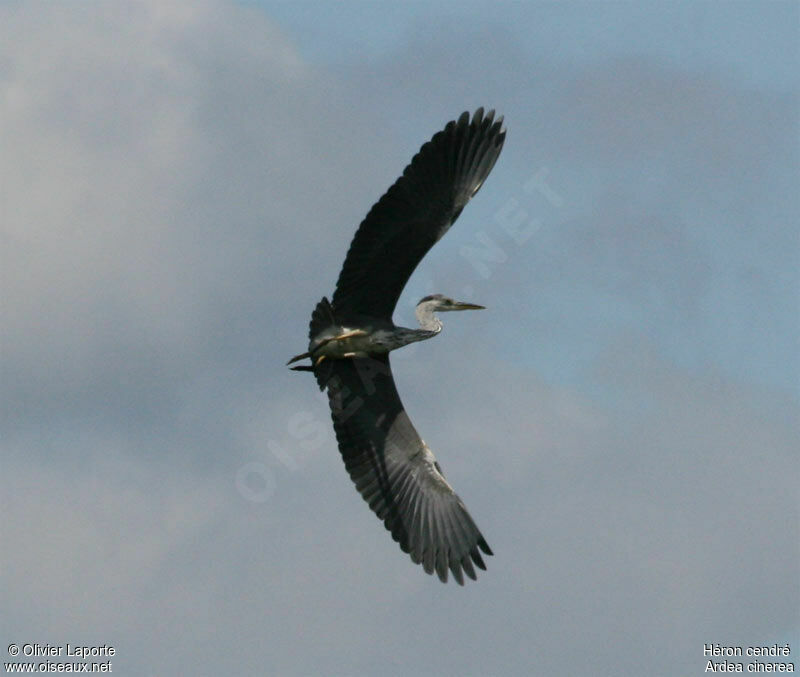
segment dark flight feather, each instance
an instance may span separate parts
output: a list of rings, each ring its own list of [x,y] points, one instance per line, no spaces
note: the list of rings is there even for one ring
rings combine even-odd
[[[491,550],[461,500],[443,476],[430,449],[423,442],[403,408],[392,375],[387,354],[372,357],[330,361],[332,371],[327,387],[334,429],[345,466],[358,491],[391,533],[393,538],[415,563],[422,563],[426,572],[436,574],[445,582],[449,571],[459,584],[464,584],[463,572],[473,579],[477,578],[472,564],[486,569],[480,552],[491,555]]]
[[[371,209],[360,225],[348,251],[332,300],[337,318],[343,321],[360,316],[390,319],[400,295],[411,274],[428,251],[446,232],[481,186],[493,167],[501,151],[505,137],[501,117],[494,121],[494,110],[485,115],[480,107],[471,120],[466,112],[425,143],[398,179]]]

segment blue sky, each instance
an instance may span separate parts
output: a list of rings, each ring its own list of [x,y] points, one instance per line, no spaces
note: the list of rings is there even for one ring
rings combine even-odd
[[[286,31],[311,62],[346,68],[348,62],[388,58],[417,41],[433,43],[447,38],[448,27],[467,35],[486,25],[508,36],[531,58],[553,58],[567,62],[581,62],[613,56],[646,56],[671,66],[693,70],[718,69],[749,83],[786,90],[796,84],[797,45],[797,10],[789,3],[730,2],[723,8],[715,2],[506,2],[500,3],[459,1],[455,2],[410,2],[391,5],[386,3],[350,2],[341,5],[310,2],[246,2],[264,9]]]
[[[554,675],[700,674],[704,669],[703,644],[799,646],[798,470],[800,373],[798,67],[800,12],[796,3],[195,3],[155,1],[121,5],[8,3],[0,7],[0,152],[3,463],[2,647],[12,642],[114,644],[121,674]],[[330,294],[356,226],[425,140],[462,112],[483,105],[505,115],[508,134],[504,151],[484,187],[408,282],[394,320],[412,326],[416,300],[434,291],[486,305],[487,311],[448,315],[441,336],[394,353],[393,370],[406,408],[496,553],[476,584],[443,586],[403,556],[351,486],[338,454],[325,402],[310,379],[286,370],[285,360],[304,349],[309,314],[320,296]]]

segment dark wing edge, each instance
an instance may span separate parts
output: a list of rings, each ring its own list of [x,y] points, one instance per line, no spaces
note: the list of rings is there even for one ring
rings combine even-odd
[[[442,582],[447,582],[449,571],[460,585],[464,584],[464,571],[473,581],[477,578],[473,564],[481,569],[487,569],[480,552],[489,555],[493,553],[461,500],[443,476],[432,453],[417,433],[403,407],[394,383],[387,354],[373,357],[331,361],[333,372],[327,383],[329,400],[335,433],[346,468],[358,491],[406,553],[429,574],[436,573]]]
[[[338,317],[346,319],[360,315],[390,319],[400,295],[411,274],[428,251],[445,233],[457,218],[468,201],[477,193],[492,169],[502,149],[505,137],[502,115],[495,122],[493,110],[484,116],[483,108],[478,108],[472,118],[465,112],[424,144],[398,179],[371,209],[360,225],[349,248],[332,301]]]

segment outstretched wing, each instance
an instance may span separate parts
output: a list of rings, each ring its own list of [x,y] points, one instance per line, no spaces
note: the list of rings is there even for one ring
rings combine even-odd
[[[491,550],[460,499],[445,479],[432,453],[417,433],[403,407],[394,383],[387,354],[370,357],[330,361],[333,371],[327,384],[334,428],[345,465],[358,490],[404,551],[430,575],[435,571],[444,583],[450,570],[459,584],[463,584],[463,570],[472,580],[476,579],[473,563],[482,569],[486,569],[480,551],[491,556]]]
[[[420,149],[402,175],[371,209],[356,233],[345,260],[332,301],[338,318],[345,320],[361,315],[390,320],[399,297],[409,277],[429,249],[442,237],[486,179],[501,151],[505,136],[501,117],[495,122],[493,110],[484,117],[483,108],[478,108],[471,121],[467,112],[448,124]]]

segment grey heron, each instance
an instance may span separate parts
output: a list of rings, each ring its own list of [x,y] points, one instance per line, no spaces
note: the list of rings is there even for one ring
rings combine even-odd
[[[475,566],[486,569],[481,553],[494,554],[462,502],[445,478],[435,457],[411,423],[397,392],[389,363],[389,352],[407,344],[435,337],[443,328],[436,312],[481,309],[479,305],[456,301],[439,294],[424,297],[415,308],[420,329],[397,327],[391,319],[403,287],[425,254],[447,231],[485,181],[500,154],[506,136],[501,119],[479,108],[471,118],[466,111],[423,145],[403,173],[367,214],[357,231],[348,252],[331,301],[324,297],[316,306],[310,322],[308,351],[291,359],[288,364],[310,357],[311,364],[291,368],[313,372],[320,388],[327,391],[334,429],[345,466],[357,489],[410,559],[446,583],[449,571],[462,586],[465,574],[475,581]]]

